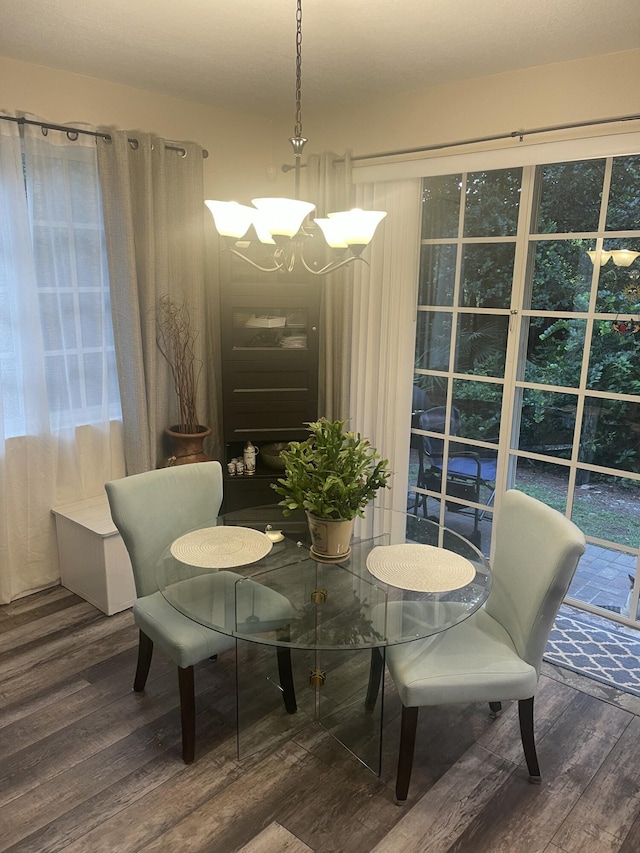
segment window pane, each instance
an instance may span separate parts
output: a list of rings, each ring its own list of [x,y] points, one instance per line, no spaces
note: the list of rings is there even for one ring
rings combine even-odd
[[[456,342],[455,372],[500,377],[504,376],[505,358],[509,318],[492,315],[464,314],[458,317],[458,330]]]
[[[494,244],[470,244],[464,246],[462,261],[462,274],[460,298],[460,305],[466,307],[481,307],[508,308],[510,304],[514,265],[515,243],[496,243]]]
[[[472,486],[477,495],[469,498],[476,502],[490,505],[494,496],[497,467],[497,451],[481,447],[477,447],[453,441],[449,445],[449,455],[447,467],[448,474],[454,478],[469,478]]]
[[[490,442],[498,442],[502,404],[503,386],[495,383],[467,381],[455,379],[453,383],[453,398],[452,405],[460,412],[460,424],[457,434],[462,437]]]
[[[555,457],[568,459],[571,455],[576,417],[576,399],[574,395],[530,389],[524,389],[518,447],[519,449]]]
[[[580,484],[575,492],[572,514],[572,519],[587,536],[591,536],[636,548],[640,545],[640,526],[638,522],[638,508],[640,504],[640,482],[631,480],[621,481],[621,478],[591,472],[578,469],[577,480]]]
[[[539,187],[540,199],[537,214],[532,221],[532,233],[564,233],[594,231],[598,228],[605,163],[604,159],[546,165],[538,167],[536,177]]]
[[[560,241],[540,241],[532,243],[529,251],[534,253],[533,266],[531,310],[584,312],[588,310],[593,268],[587,252],[595,250],[595,240],[564,240]]]
[[[613,548],[607,548],[589,543],[585,553],[581,558],[568,592],[569,597],[594,605],[619,612],[623,615],[629,615],[629,595],[631,587],[628,574],[635,571],[636,557]]]
[[[566,510],[568,491],[569,469],[565,466],[528,459],[518,459],[516,466],[515,487],[526,494],[539,500],[564,514]]]
[[[580,441],[579,461],[629,472],[640,473],[640,404],[621,401],[588,398],[585,403]]]
[[[457,249],[456,245],[429,245],[422,246],[421,253],[418,305],[436,305],[440,306],[453,305],[453,300],[455,277],[455,269]]]
[[[451,345],[452,323],[452,314],[448,313],[419,311],[417,318],[415,367],[423,369],[442,370],[448,370]]]
[[[516,234],[517,226],[522,173],[522,168],[469,173],[467,177],[465,199],[464,235],[473,237],[486,236],[511,236]]]
[[[573,320],[548,317],[540,318],[523,318],[522,333],[526,343],[525,381],[548,385],[555,385],[569,387],[578,387],[580,380],[587,320]]]
[[[637,313],[640,306],[640,255],[635,258],[630,253],[640,252],[640,239],[609,239],[604,241],[603,250],[611,255],[603,254],[600,260],[605,262],[600,265],[596,310],[603,313],[626,313],[633,312]],[[630,261],[628,267],[623,264]],[[626,254],[626,259],[620,256]]]
[[[413,400],[414,404],[411,411],[423,411],[435,406],[442,406],[446,405],[449,383],[448,379],[440,376],[430,376],[422,374],[414,374]]]
[[[39,299],[42,331],[45,351],[53,351],[67,349],[73,350],[78,347],[77,334],[77,323],[79,319],[73,294],[69,292],[40,292]]]
[[[640,155],[621,158],[614,158],[613,163],[608,205],[606,226],[607,230],[637,230],[640,226]]]
[[[462,184],[461,175],[449,175],[429,178],[424,179],[422,201],[422,234],[424,238],[433,238],[458,237],[461,189]]]
[[[589,389],[626,394],[640,395],[640,335],[627,334],[622,335],[614,329],[612,321],[595,321],[592,334],[589,361],[587,384]]]

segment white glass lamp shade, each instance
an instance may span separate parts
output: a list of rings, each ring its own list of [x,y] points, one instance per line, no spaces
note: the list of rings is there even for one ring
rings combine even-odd
[[[260,214],[260,218],[272,236],[292,238],[298,233],[306,216],[316,208],[314,204],[298,200],[282,198],[256,198],[251,200]]]
[[[228,202],[213,200],[206,200],[205,203],[212,215],[216,229],[221,236],[240,239],[245,235],[253,223],[253,219],[255,212],[253,208],[233,202]]]
[[[268,223],[265,216],[256,209],[253,209],[253,225],[259,241],[263,244],[275,245],[275,242],[270,232]]]
[[[320,228],[324,236],[326,242],[331,248],[340,249],[344,249],[348,248],[343,236],[343,229],[339,220],[326,218],[317,218],[313,220]]]
[[[603,250],[599,252],[595,251],[587,251],[587,254],[594,265],[599,254],[600,262],[599,260],[600,266],[606,265],[609,260],[611,253]]]
[[[630,266],[640,254],[640,252],[636,252],[629,250],[612,250],[610,253],[615,265],[626,267]]]
[[[337,212],[328,214],[329,218],[339,224],[342,235],[342,240],[351,248],[357,246],[364,247],[371,241],[378,225],[387,214],[382,211],[365,211],[357,208],[349,211]]]

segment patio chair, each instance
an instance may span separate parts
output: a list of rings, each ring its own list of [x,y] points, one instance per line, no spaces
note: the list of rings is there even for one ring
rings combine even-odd
[[[450,452],[446,472],[445,496],[455,500],[446,500],[446,510],[453,512],[465,512],[469,510],[462,502],[480,503],[481,487],[486,486],[491,488],[490,503],[493,498],[493,488],[490,484],[496,479],[496,458],[483,458],[479,453],[471,451]],[[417,449],[418,459],[417,487],[441,494],[444,474],[444,439],[412,433],[411,447]],[[426,410],[415,412],[412,418],[412,428],[430,432],[445,433],[446,409],[443,405]],[[480,548],[481,538],[479,526],[483,513],[479,508],[470,508],[473,519],[473,530],[468,538]],[[449,435],[457,436],[461,425],[461,413],[456,407],[451,407]],[[428,518],[428,496],[417,492],[413,509],[414,513],[420,508]]]

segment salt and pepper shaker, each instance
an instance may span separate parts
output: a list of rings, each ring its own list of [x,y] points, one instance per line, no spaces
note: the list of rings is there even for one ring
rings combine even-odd
[[[243,452],[243,457],[244,473],[247,475],[251,475],[255,474],[256,466],[256,456],[259,451],[250,440],[246,442]]]

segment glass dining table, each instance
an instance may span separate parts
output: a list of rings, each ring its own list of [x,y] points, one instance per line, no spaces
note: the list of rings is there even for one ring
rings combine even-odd
[[[231,512],[218,517],[214,526],[188,531],[168,547],[157,562],[156,577],[160,591],[171,605],[196,623],[236,638],[236,690],[238,758],[244,758],[313,723],[320,724],[372,771],[379,774],[381,766],[384,696],[384,659],[386,647],[437,635],[467,618],[485,602],[491,587],[491,570],[483,553],[464,537],[426,518],[371,505],[356,523],[349,556],[341,562],[321,562],[312,554],[305,515],[285,517],[276,504]],[[284,649],[291,669],[282,666]]]

